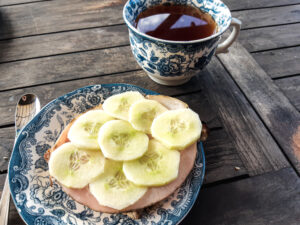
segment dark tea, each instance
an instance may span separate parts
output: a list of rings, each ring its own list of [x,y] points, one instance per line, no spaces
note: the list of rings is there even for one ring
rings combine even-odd
[[[200,39],[208,37],[217,32],[217,27],[216,23],[212,17],[207,13],[205,13],[195,7],[183,5],[158,5],[150,8],[140,13],[136,19],[136,27],[139,31],[154,37],[167,40],[178,41],[188,41]]]

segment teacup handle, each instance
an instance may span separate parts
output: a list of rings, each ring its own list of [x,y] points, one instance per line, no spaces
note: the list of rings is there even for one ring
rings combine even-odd
[[[216,54],[221,53],[227,53],[228,51],[228,49],[236,39],[238,37],[241,27],[242,22],[239,20],[235,18],[232,18],[230,26],[231,27],[232,25],[233,29],[231,33],[227,39],[225,40],[220,44],[219,43],[216,50]]]

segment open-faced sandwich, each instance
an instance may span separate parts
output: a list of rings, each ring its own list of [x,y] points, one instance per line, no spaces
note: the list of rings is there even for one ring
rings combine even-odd
[[[44,157],[48,161],[50,177],[54,178],[63,188],[65,192],[78,202],[83,204],[96,211],[111,213],[134,211],[150,206],[164,199],[174,192],[184,181],[193,167],[197,152],[197,141],[200,137],[202,125],[198,115],[183,102],[177,99],[160,95],[152,95],[144,96],[137,92],[126,92],[108,97],[102,105],[90,110],[76,118],[65,128],[54,146],[46,152]]]

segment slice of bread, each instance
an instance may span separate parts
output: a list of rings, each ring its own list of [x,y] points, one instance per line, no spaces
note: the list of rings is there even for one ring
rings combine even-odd
[[[117,210],[106,206],[100,205],[93,195],[90,193],[88,185],[82,189],[67,188],[62,185],[64,191],[68,194],[75,200],[80,203],[87,206],[93,210],[101,212],[110,213],[117,213],[124,212],[133,211],[145,208],[154,204],[166,198],[174,192],[177,188],[181,186],[192,169],[196,158],[197,150],[197,142],[180,152],[180,163],[178,176],[175,180],[168,184],[163,186],[157,187],[149,187],[148,190],[144,196],[136,202],[128,207],[122,210]],[[145,98],[158,101],[160,103],[170,110],[178,109],[183,108],[188,108],[187,104],[177,99],[168,96],[156,95],[149,95]],[[68,137],[68,132],[73,123],[77,119],[75,118],[63,131],[53,147],[45,153],[44,157],[47,162],[50,158],[53,151],[61,145],[69,141]],[[100,106],[96,108],[100,108]]]

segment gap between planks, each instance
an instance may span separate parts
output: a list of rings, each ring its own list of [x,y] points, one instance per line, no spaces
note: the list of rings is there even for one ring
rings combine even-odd
[[[243,94],[217,59],[213,58],[211,62],[207,66],[208,73],[203,76],[199,76],[202,78],[203,90],[208,96],[208,98],[211,102],[211,106],[214,107],[218,114],[226,131],[233,141],[242,161],[251,176],[261,174],[267,172],[281,169],[290,165],[285,158],[280,149],[260,119]]]
[[[56,70],[56,73],[60,73],[53,64],[54,63],[62,61],[62,57],[64,57],[64,62],[68,64],[68,58],[88,58],[93,61],[97,60],[97,54],[103,54],[107,61],[111,61],[111,57],[107,55],[108,50],[114,56],[118,50],[114,46],[122,46],[120,53],[132,62],[133,67],[129,68],[127,63],[124,68],[128,70],[135,70],[139,68],[135,66],[135,61],[132,56],[128,45],[127,47],[128,40],[126,27],[118,26],[111,29],[101,29],[91,30],[87,32],[80,31],[79,35],[75,32],[69,33],[69,36],[60,35],[53,37],[48,37],[47,42],[37,39],[31,39],[35,43],[27,42],[25,39],[18,44],[11,46],[5,42],[0,43],[0,47],[4,49],[7,54],[0,57],[0,61],[11,60],[16,58],[15,62],[11,62],[7,64],[0,64],[0,68],[6,75],[1,77],[4,83],[9,84],[11,78],[15,84],[15,76],[18,76],[14,68],[22,67],[22,65],[26,65],[26,69],[22,70],[26,73],[26,71],[31,70],[31,74],[34,72],[38,76],[44,69],[49,67],[48,64],[52,64],[50,74]],[[286,63],[296,63],[296,67],[282,67],[277,70],[278,76],[284,76],[297,73],[291,69],[297,68],[297,64],[295,61],[293,56],[289,52],[291,48],[285,48],[285,50],[270,52],[268,57],[266,57],[261,63],[266,62],[264,69],[269,68],[273,68],[268,64],[277,65],[281,62],[276,63],[280,58],[276,57],[276,52],[282,52],[287,54],[290,59]],[[41,70],[39,65],[43,65],[45,61],[49,62]],[[23,61],[18,59],[26,58],[27,57],[33,57],[33,59],[28,59]],[[283,72],[280,75],[280,71],[287,70],[287,69],[292,71],[287,73]],[[257,57],[258,57],[262,54],[266,55],[268,53],[256,53]],[[57,57],[46,56],[53,53]],[[107,71],[106,74],[115,73],[114,71]],[[73,40],[73,41],[66,43],[67,38]],[[68,77],[65,73],[60,79]],[[34,84],[27,83],[26,86],[38,84],[38,82]],[[6,85],[0,88],[3,90],[8,86]],[[93,49],[99,48],[101,50],[88,50],[92,48]],[[271,76],[276,77],[276,74],[270,73]],[[105,43],[110,43],[105,49]],[[128,48],[125,52],[122,48]],[[33,75],[26,75],[26,77],[33,76]],[[28,79],[21,79],[28,82]],[[82,64],[86,60],[81,60]],[[97,35],[98,31],[101,35]],[[250,44],[248,48],[252,48]],[[70,55],[72,51],[74,55]],[[269,64],[266,60],[270,60]],[[96,40],[94,41],[87,41],[89,40]],[[26,54],[23,56],[19,54]],[[98,68],[100,72],[102,69]],[[66,73],[67,69],[63,71]],[[17,86],[12,88],[19,88]],[[104,43],[100,41],[102,39]],[[24,84],[22,80],[22,86]],[[68,80],[72,78],[67,78]]]
[[[27,4],[36,3],[47,1],[53,1],[51,0],[22,0],[18,1],[20,0],[13,1],[7,0],[8,1],[4,0],[0,0],[0,10],[1,8],[1,7],[5,7],[14,6]]]
[[[59,1],[45,1],[37,4],[14,6],[16,7],[2,7],[2,15],[11,19],[2,25],[3,28],[0,32],[3,39],[54,32],[78,29],[100,26],[104,26],[123,23],[122,12],[124,3],[120,0],[112,1],[117,4],[111,5],[107,5],[93,9],[89,9],[94,6],[100,3],[95,0],[86,2],[86,1],[73,0],[73,4],[70,5],[66,0]],[[237,17],[243,21],[243,28],[249,28],[291,23],[296,22],[300,22],[299,14],[297,13],[300,7],[300,4],[296,5],[253,10],[237,11],[232,13],[234,17]],[[68,14],[68,18],[64,16]]]
[[[232,45],[228,54],[219,54],[218,57],[229,72],[231,76],[243,92],[272,135],[283,151],[296,171],[300,176],[300,114],[281,91],[274,83],[273,81],[252,57],[242,45],[237,42]]]
[[[269,8],[275,7],[279,7],[291,5],[300,4],[300,0],[278,0],[274,1],[266,0],[242,0],[244,1],[236,0],[223,0],[223,1],[228,7],[231,11],[238,11],[254,9]]]
[[[127,25],[115,25],[117,26],[100,27],[71,31],[67,31],[45,35],[40,35],[3,41],[5,40],[0,41],[0,48],[4,52],[0,58],[0,63],[15,62],[13,61],[28,60],[43,57],[82,52],[129,45]],[[239,38],[240,42],[246,47],[248,51],[254,53],[259,52],[299,46],[300,31],[300,23],[296,24],[264,28],[257,28],[250,31],[241,31]],[[224,37],[228,36],[229,32],[225,32]]]
[[[279,225],[285,224],[294,225],[298,225],[300,220],[299,208],[300,206],[300,180],[296,173],[290,168],[286,168],[278,171],[240,180],[230,183],[220,185],[201,190],[197,200],[193,208],[181,225],[199,224],[214,225],[226,224],[235,225],[262,225],[266,224]]]

